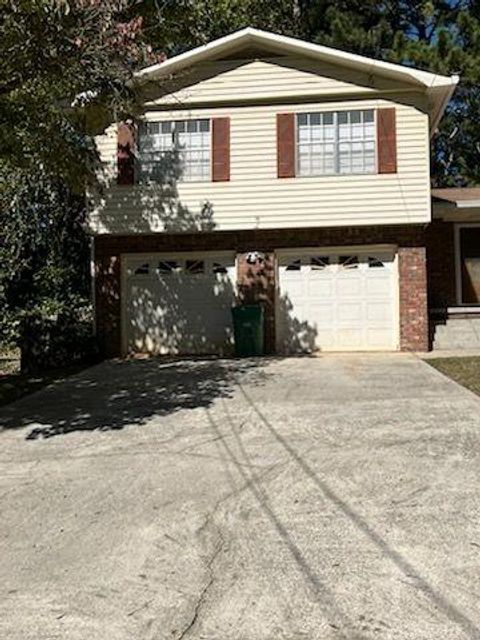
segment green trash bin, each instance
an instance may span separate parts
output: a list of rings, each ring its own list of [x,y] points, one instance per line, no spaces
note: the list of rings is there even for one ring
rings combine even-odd
[[[238,357],[245,357],[260,356],[264,355],[264,311],[263,306],[257,304],[253,305],[243,305],[232,308],[233,324],[234,328],[235,354]]]

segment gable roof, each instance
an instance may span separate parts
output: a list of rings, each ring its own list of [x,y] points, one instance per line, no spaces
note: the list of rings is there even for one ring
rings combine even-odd
[[[248,27],[139,71],[135,73],[136,82],[141,83],[172,75],[195,64],[231,54],[235,51],[247,47],[258,47],[271,50],[283,54],[303,55],[321,62],[343,66],[366,73],[381,75],[388,78],[417,86],[427,94],[429,100],[431,131],[435,131],[448,102],[452,96],[459,79],[458,75],[446,76],[431,73],[406,66],[382,61],[351,53]]]

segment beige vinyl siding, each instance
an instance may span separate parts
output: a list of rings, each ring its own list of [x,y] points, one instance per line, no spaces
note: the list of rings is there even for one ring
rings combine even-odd
[[[165,198],[165,186],[110,187],[104,194],[91,215],[92,230],[97,233],[116,233],[170,231],[209,228],[221,230],[412,223],[422,223],[430,220],[429,153],[428,117],[420,108],[401,103],[399,97],[394,100],[381,99],[328,102],[300,105],[273,105],[147,112],[145,117],[149,120],[226,116],[231,117],[231,182],[179,183],[173,190],[169,188]],[[397,149],[398,173],[385,175],[372,174],[311,177],[277,179],[276,134],[276,114],[280,112],[295,112],[384,107],[394,105],[397,110]],[[109,176],[114,176],[116,145],[115,128],[111,127],[97,142]]]
[[[228,61],[202,64],[180,76],[177,80],[157,85],[166,94],[146,102],[150,105],[209,104],[238,101],[274,99],[286,99],[294,96],[298,99],[302,97],[342,96],[374,93],[379,90],[400,90],[400,86],[387,79],[362,73],[353,73],[349,70],[328,64],[321,64],[302,58],[284,57],[280,58],[243,61]]]

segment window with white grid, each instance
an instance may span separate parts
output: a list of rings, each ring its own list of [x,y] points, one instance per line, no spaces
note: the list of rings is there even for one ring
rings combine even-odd
[[[210,164],[211,148],[210,121],[206,119],[194,120],[167,122],[146,122],[141,125],[139,135],[139,160],[141,181],[160,181],[167,176],[173,176],[182,181],[210,181]]]
[[[340,174],[373,173],[376,169],[375,159],[376,155],[375,118],[374,110],[357,110],[351,111],[312,113],[297,114],[297,158],[298,174],[305,176]]]
[[[175,130],[174,134],[175,144],[175,148],[179,151],[181,160],[182,170],[182,176],[185,181],[208,181],[210,177],[210,120],[190,120],[188,121],[179,121],[175,122]]]

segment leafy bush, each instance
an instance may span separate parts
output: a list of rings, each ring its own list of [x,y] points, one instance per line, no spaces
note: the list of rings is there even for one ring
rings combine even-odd
[[[18,171],[14,180],[0,182],[0,226],[2,237],[0,248],[0,346],[4,348],[16,345],[22,349],[22,369],[31,370],[44,366],[59,366],[72,359],[90,356],[93,350],[92,326],[90,305],[89,240],[84,228],[85,210],[84,198],[74,193],[62,182],[40,171],[36,174]]]
[[[91,314],[83,314],[84,318],[78,317],[77,310],[67,310],[63,313],[50,316],[45,316],[38,312],[25,314],[21,321],[20,341],[21,351],[21,371],[30,373],[72,364],[81,361],[94,361],[98,355],[95,339],[93,335]]]

